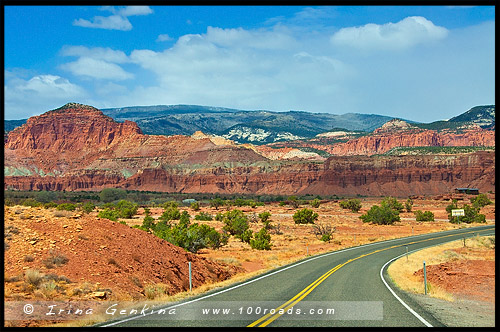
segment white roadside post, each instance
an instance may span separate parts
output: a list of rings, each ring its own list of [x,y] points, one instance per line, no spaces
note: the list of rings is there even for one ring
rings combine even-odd
[[[189,263],[189,287],[191,293],[192,290],[192,277],[191,266],[191,262],[187,262]]]
[[[424,294],[427,295],[427,282],[426,269],[426,265],[425,261],[423,261],[423,265],[424,279]]]

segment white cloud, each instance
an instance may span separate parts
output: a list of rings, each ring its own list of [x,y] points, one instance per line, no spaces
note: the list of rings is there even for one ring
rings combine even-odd
[[[129,62],[127,55],[122,51],[99,47],[89,48],[85,46],[65,46],[61,51],[61,55],[66,56],[71,56],[84,57],[116,63],[124,63]]]
[[[174,39],[167,34],[160,34],[157,39],[156,41],[158,42],[169,41],[173,40]]]
[[[314,54],[300,51],[308,46],[298,41],[284,30],[265,30],[225,29],[209,27],[205,34],[193,34],[181,36],[171,48],[161,52],[149,50],[135,50],[130,55],[130,59],[139,66],[153,73],[158,83],[155,87],[144,87],[131,92],[128,98],[151,96],[155,103],[188,103],[223,106],[250,109],[265,108],[279,110],[284,110],[296,107],[312,110],[309,101],[316,99],[318,103],[337,98],[342,80],[350,78],[351,69],[341,61],[330,55],[312,55]],[[313,51],[322,53],[321,49]],[[303,97],[309,93],[308,99]]]
[[[86,20],[81,18],[73,21],[73,25],[82,27],[93,28],[105,29],[110,30],[115,30],[128,31],[132,29],[132,25],[128,19],[124,17],[117,15],[113,15],[107,17],[99,16],[95,16],[92,21]]]
[[[88,20],[80,18],[73,21],[73,25],[82,27],[127,31],[131,30],[133,27],[128,18],[129,16],[148,15],[154,13],[149,6],[127,6],[118,10],[110,6],[107,6],[100,9],[109,11],[115,15],[105,17],[103,16],[95,16],[92,20]]]
[[[81,100],[87,96],[86,91],[81,87],[60,76],[48,74],[34,76],[28,80],[18,77],[16,73],[10,72],[7,76],[4,88],[5,96],[5,119],[20,119],[32,116],[60,106],[70,101],[74,101]]]
[[[97,59],[90,57],[80,57],[79,59],[73,62],[68,63],[61,65],[61,68],[70,72],[74,75],[81,76],[98,79],[119,80],[124,80],[133,78],[135,76],[132,74],[127,72],[117,65],[103,60]]]
[[[349,46],[357,49],[368,50],[378,49],[391,50],[406,49],[418,44],[440,40],[444,38],[449,34],[447,28],[436,26],[430,21],[423,17],[413,16],[404,19],[396,23],[387,23],[382,25],[374,24],[369,24],[359,27],[350,27],[341,29],[331,37],[331,41],[334,45],[341,46]]]

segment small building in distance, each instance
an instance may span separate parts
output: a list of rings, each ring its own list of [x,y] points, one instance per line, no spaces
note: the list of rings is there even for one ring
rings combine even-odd
[[[479,189],[475,188],[455,188],[455,193],[468,194],[474,195],[478,195],[479,193]]]

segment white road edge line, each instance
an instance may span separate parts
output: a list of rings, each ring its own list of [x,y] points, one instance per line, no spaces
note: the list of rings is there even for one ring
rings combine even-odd
[[[381,279],[385,285],[397,300],[418,319],[424,324],[428,327],[434,327],[429,323],[417,313],[403,301],[399,298],[395,292],[390,287],[386,281],[383,276],[383,271],[385,267],[393,261],[406,255],[406,253],[404,253],[390,260],[384,264],[380,271],[380,275]],[[413,250],[408,253],[409,254],[428,248],[433,246],[428,246],[430,247],[426,247]],[[450,242],[457,241],[457,239],[453,239],[455,240],[451,240],[438,244],[439,245]],[[486,234],[481,235],[484,236],[488,236],[495,235],[495,233],[492,234],[488,233]],[[479,229],[478,232],[480,231]]]
[[[392,259],[384,264],[380,271],[380,275],[381,279],[385,285],[397,300],[411,313],[425,325],[428,327],[434,327],[417,313],[402,300],[401,299],[390,287],[385,280],[383,276],[383,271],[385,267],[386,266],[393,261],[407,254],[405,253],[402,254]],[[419,250],[414,250],[417,251]]]
[[[179,303],[162,309],[170,309],[199,301],[203,299],[209,298],[213,296],[221,294],[226,292],[254,282],[267,277],[297,266],[311,261],[317,259],[327,256],[332,255],[343,252],[360,248],[391,242],[404,240],[410,237],[402,237],[404,238],[399,238],[382,241],[348,248],[337,251],[331,252],[316,256],[289,266],[264,275],[259,277],[237,285],[208,295],[185,302]],[[119,320],[100,326],[101,327],[108,327],[150,315],[155,313],[153,309],[151,312],[140,315],[130,317]],[[438,233],[428,233],[426,234],[422,234],[411,236],[411,238],[419,237]],[[455,230],[447,230],[449,231],[437,232],[440,233],[447,233]],[[382,279],[385,283],[383,277]],[[159,308],[156,312],[160,310]],[[411,307],[409,310],[411,311]]]

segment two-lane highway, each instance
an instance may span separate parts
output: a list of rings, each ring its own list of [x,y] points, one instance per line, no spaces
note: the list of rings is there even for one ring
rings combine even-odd
[[[386,275],[386,270],[391,260],[405,253],[407,245],[409,252],[476,235],[495,235],[495,225],[488,225],[409,237],[368,244],[310,257],[267,273],[244,282],[176,303],[158,307],[146,314],[140,314],[105,323],[99,326],[248,326],[252,327],[277,326],[412,326],[443,326],[440,322],[420,307],[402,292],[398,291]]]

